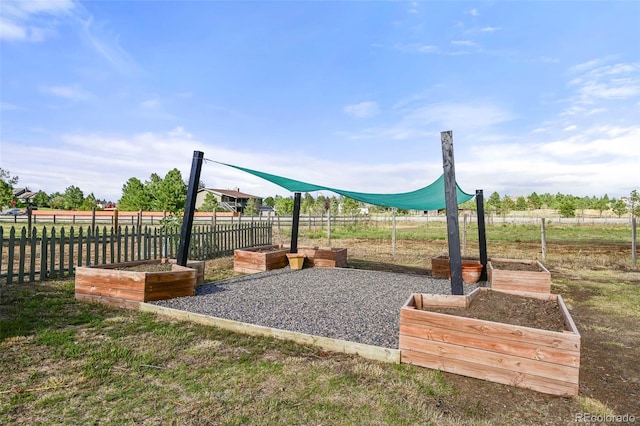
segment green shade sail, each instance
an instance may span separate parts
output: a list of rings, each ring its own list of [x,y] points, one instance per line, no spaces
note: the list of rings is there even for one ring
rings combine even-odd
[[[271,182],[292,192],[310,192],[324,190],[330,191],[365,203],[381,206],[410,210],[440,210],[446,207],[444,184],[444,174],[430,185],[411,192],[392,194],[381,194],[354,192],[309,183],[229,164],[219,163],[251,174]],[[457,200],[460,204],[472,199],[474,195],[462,191],[456,182]]]

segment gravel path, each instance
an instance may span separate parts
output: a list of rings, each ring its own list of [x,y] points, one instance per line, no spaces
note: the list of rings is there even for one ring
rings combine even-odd
[[[398,348],[399,320],[400,308],[413,292],[441,294],[450,294],[450,281],[445,279],[435,279],[429,276],[351,269],[329,268],[311,268],[293,271],[288,268],[238,277],[197,287],[196,296],[153,302],[154,304],[181,310],[275,328],[390,348]],[[477,285],[463,285],[466,293],[472,291]]]

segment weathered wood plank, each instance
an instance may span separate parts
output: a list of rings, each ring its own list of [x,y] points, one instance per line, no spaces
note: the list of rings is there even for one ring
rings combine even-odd
[[[144,301],[145,297],[145,293],[144,289],[140,290],[135,289],[119,288],[110,287],[80,283],[75,283],[75,294],[85,294],[130,300],[139,301]]]
[[[480,349],[471,345],[465,345],[462,340],[451,343],[429,340],[405,335],[401,336],[399,350],[409,350],[441,357],[453,360],[466,361],[471,360],[480,366],[496,366],[513,371],[532,374],[537,376],[575,383],[578,381],[579,366],[568,366],[520,356]]]
[[[579,367],[580,361],[580,354],[579,349],[562,349],[511,340],[506,340],[487,335],[473,334],[449,328],[439,327],[428,324],[406,323],[400,323],[400,349],[403,349],[407,338],[418,338],[424,340],[431,341],[435,344],[456,342],[470,347],[517,356],[522,358],[542,361],[575,367]]]
[[[401,352],[401,362],[422,366],[452,373],[481,379],[504,384],[526,388],[550,394],[564,396],[576,396],[578,393],[578,384],[547,378],[543,378],[525,373],[511,371],[490,366],[479,365],[470,361],[451,360],[440,356],[436,356],[403,349]]]
[[[551,293],[551,274],[539,261],[535,260],[505,259],[507,258],[492,258],[487,265],[489,279],[491,284],[491,288],[497,290],[519,290],[532,292]],[[540,269],[537,271],[518,271],[514,270],[498,269],[494,267],[494,262],[515,263],[519,263],[533,265]]]
[[[410,323],[414,322],[419,324],[427,322],[438,327],[453,329],[462,330],[468,333],[489,336],[506,340],[513,340],[517,341],[537,344],[553,348],[557,348],[573,350],[579,347],[579,336],[551,331],[481,320],[472,318],[466,318],[426,311],[420,311],[413,309],[407,309],[403,307],[400,314],[400,319],[401,323],[406,322]]]
[[[133,309],[137,310],[140,302],[134,301],[95,295],[79,293],[76,293],[75,296],[76,300],[93,303],[98,303],[110,306],[121,308]]]

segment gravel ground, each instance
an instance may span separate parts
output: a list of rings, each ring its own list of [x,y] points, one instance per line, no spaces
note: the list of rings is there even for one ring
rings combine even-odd
[[[198,287],[195,296],[152,302],[160,306],[269,327],[390,348],[398,348],[399,320],[399,310],[413,292],[440,294],[450,294],[450,281],[429,276],[351,269],[329,268],[311,268],[293,271],[288,268],[238,277]],[[478,286],[464,284],[465,293],[469,293]]]

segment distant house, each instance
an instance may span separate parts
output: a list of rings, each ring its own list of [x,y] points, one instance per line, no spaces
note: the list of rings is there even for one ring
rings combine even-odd
[[[262,198],[257,196],[240,192],[239,187],[232,190],[226,189],[221,189],[205,188],[198,191],[196,199],[196,209],[200,208],[204,202],[206,195],[211,194],[216,198],[221,209],[227,210],[229,211],[243,213],[249,201],[250,200],[254,199],[258,200],[258,205],[262,205]]]
[[[23,188],[13,188],[13,195],[17,200],[20,203],[27,205],[33,203],[33,200],[37,193],[31,191],[27,187]]]

